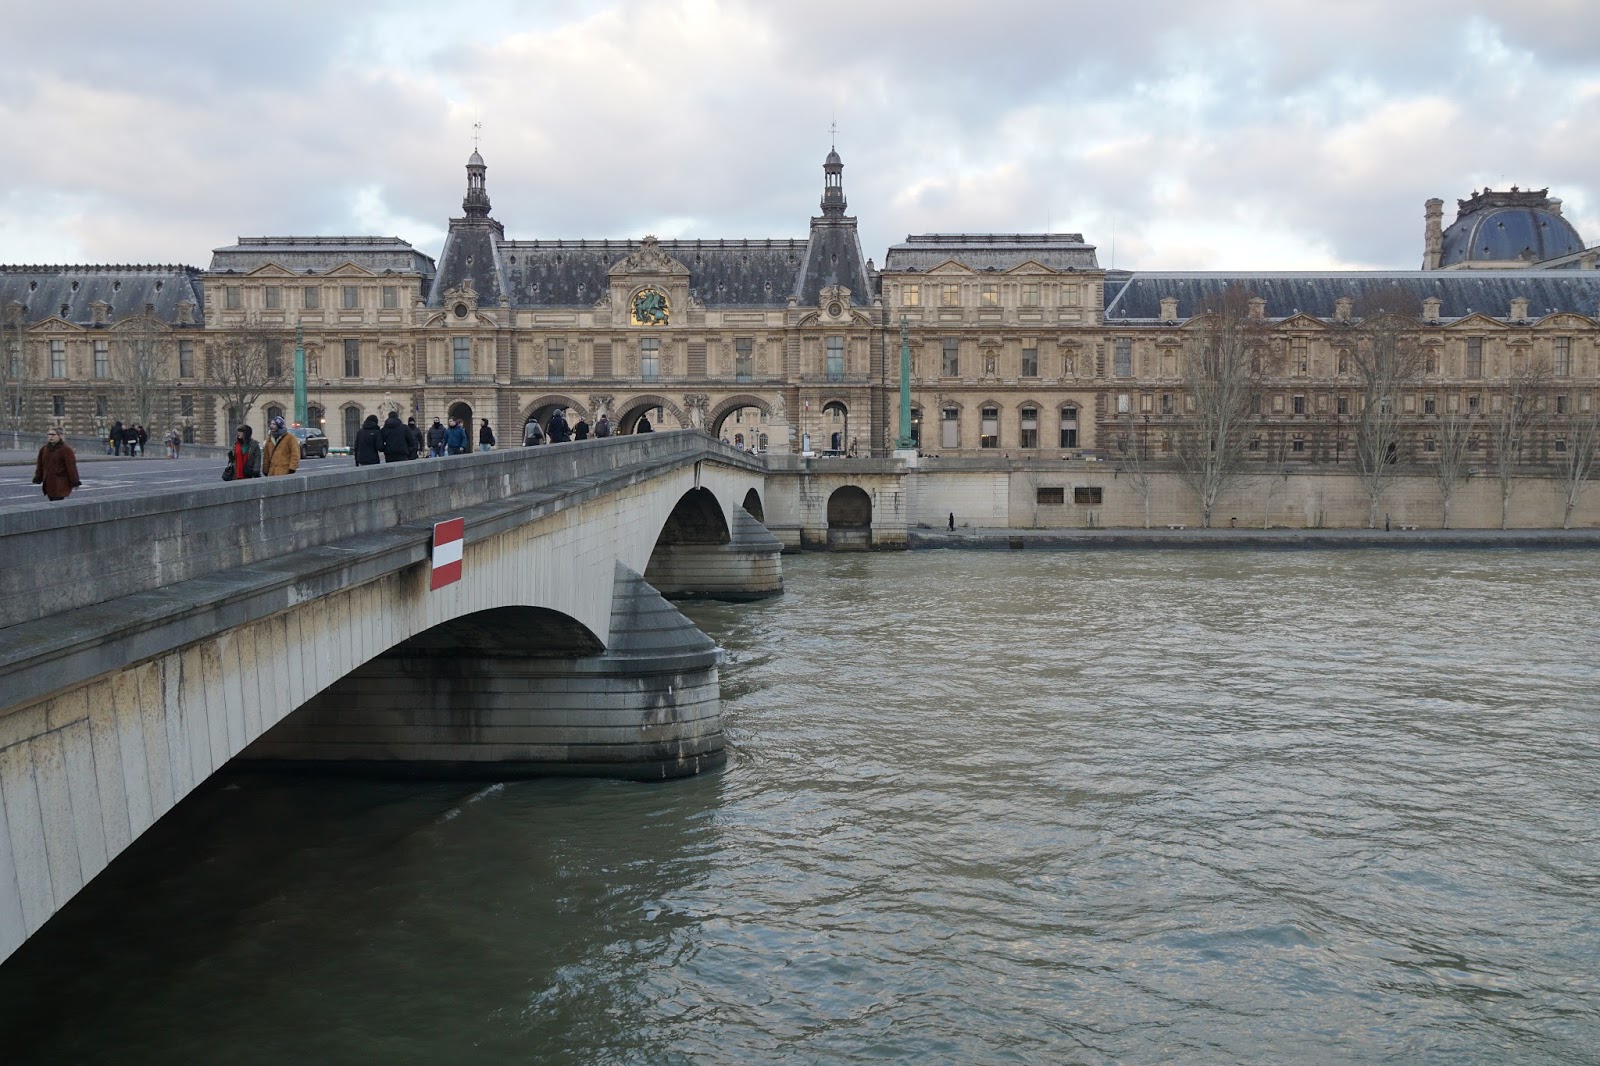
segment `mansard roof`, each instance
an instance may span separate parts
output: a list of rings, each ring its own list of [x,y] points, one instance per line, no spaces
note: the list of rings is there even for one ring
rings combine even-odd
[[[0,265],[0,317],[14,302],[24,307],[24,320],[29,325],[57,317],[83,327],[94,326],[92,307],[97,301],[109,305],[107,324],[143,311],[147,304],[154,305],[156,317],[170,324],[177,324],[179,303],[186,301],[193,305],[193,324],[203,325],[203,298],[199,268],[183,265]]]
[[[1441,319],[1454,319],[1477,313],[1503,318],[1509,315],[1512,299],[1527,298],[1530,319],[1556,312],[1570,312],[1592,316],[1600,312],[1600,272],[1572,271],[1486,270],[1464,271],[1256,272],[1108,272],[1104,286],[1105,320],[1127,322],[1158,321],[1162,298],[1175,297],[1180,320],[1192,317],[1233,284],[1239,284],[1266,301],[1266,316],[1281,320],[1302,311],[1323,318],[1334,318],[1337,301],[1343,296],[1358,301],[1365,293],[1400,288],[1414,295],[1418,301],[1439,298]]]
[[[265,237],[239,237],[235,245],[213,249],[210,273],[231,271],[244,274],[270,263],[300,273],[322,273],[351,262],[375,273],[387,271],[417,273],[430,278],[436,269],[433,259],[415,249],[409,242],[397,237],[355,236],[269,236]]]
[[[789,239],[750,240],[660,240],[659,249],[688,268],[690,292],[708,307],[783,307],[795,289],[809,241]],[[512,306],[589,306],[609,291],[608,272],[618,262],[643,247],[639,240],[535,240],[500,242],[498,250]]]
[[[891,246],[885,259],[883,272],[924,271],[953,259],[977,271],[1005,271],[1030,261],[1056,271],[1099,270],[1095,246],[1085,243],[1082,233],[1054,233],[1050,234],[933,234],[909,235],[903,243]]]

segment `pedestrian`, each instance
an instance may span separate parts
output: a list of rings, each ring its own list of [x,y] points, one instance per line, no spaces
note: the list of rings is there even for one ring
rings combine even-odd
[[[124,442],[124,428],[120,419],[114,422],[110,430],[108,438],[108,455],[121,456]]]
[[[955,531],[955,521],[953,512],[950,512],[948,519],[948,531]]]
[[[411,452],[411,459],[415,460],[422,458],[423,440],[421,433],[414,416],[407,419],[407,434]]]
[[[574,441],[581,441],[589,439],[591,428],[588,422],[580,416],[579,420],[572,428]]]
[[[558,408],[551,415],[546,428],[547,435],[550,443],[554,444],[568,442],[571,438],[571,430],[565,418],[563,410]]]
[[[179,451],[181,443],[181,436],[175,427],[168,431],[164,439],[167,449],[167,458],[176,460],[179,456]]]
[[[253,428],[246,424],[237,428],[235,442],[229,453],[222,477],[226,481],[241,479],[261,477],[261,449],[259,443],[253,440]]]
[[[301,456],[300,442],[296,435],[288,432],[285,419],[279,416],[271,419],[267,439],[262,446],[262,473],[264,477],[282,476],[295,473],[298,469]]]
[[[460,420],[454,418],[450,419],[450,427],[447,433],[446,443],[448,455],[464,454],[470,444],[465,426]]]
[[[138,451],[138,455],[143,456],[146,452],[149,435],[147,430],[142,423],[135,426],[135,434]]]
[[[525,433],[524,446],[529,447],[542,445],[546,442],[545,433],[537,418],[531,418],[525,426]]]
[[[635,433],[649,433],[653,432],[653,428],[647,416],[641,415],[636,427]]]
[[[437,417],[427,432],[427,444],[431,455],[436,458],[444,455],[447,432]]]
[[[406,426],[400,421],[397,411],[391,411],[380,430],[380,446],[386,462],[408,461],[412,455],[411,438]]]
[[[380,462],[381,452],[381,432],[376,415],[367,415],[352,444],[352,450],[356,465],[376,465]]]
[[[491,451],[496,443],[496,439],[487,419],[483,417],[478,433],[478,440],[481,451]]]
[[[1385,512],[1384,525],[1385,532],[1391,531],[1390,520],[1390,515]]]
[[[612,426],[607,414],[602,413],[599,417],[594,428],[594,435],[597,439],[610,437],[612,434]]]
[[[33,482],[42,486],[42,491],[50,501],[57,502],[65,499],[73,489],[81,486],[74,451],[65,441],[62,431],[58,426],[47,431],[46,443],[38,451]]]

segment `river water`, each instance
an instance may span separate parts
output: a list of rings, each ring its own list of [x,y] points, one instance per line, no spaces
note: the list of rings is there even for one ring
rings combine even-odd
[[[911,554],[786,557],[788,594],[768,603],[688,609],[730,652],[722,677],[732,758],[725,772],[663,785],[555,780],[485,785],[388,783],[228,774],[165,820],[0,970],[0,1062],[527,1063],[1600,1062],[1600,717],[1594,635],[1600,624],[1600,560],[1587,552],[1171,552]]]

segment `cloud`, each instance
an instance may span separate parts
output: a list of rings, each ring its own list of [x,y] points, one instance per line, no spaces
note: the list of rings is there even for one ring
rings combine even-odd
[[[20,9],[0,51],[0,136],[13,150],[0,172],[0,260],[205,261],[238,234],[383,232],[434,250],[461,197],[474,122],[480,122],[495,214],[514,237],[800,237],[817,206],[830,123],[837,120],[847,193],[870,257],[914,231],[1082,231],[1109,263],[1113,227],[1118,266],[1274,269],[1417,265],[1423,199],[1462,197],[1481,184],[1551,186],[1582,233],[1600,241],[1599,149],[1588,128],[1600,89],[1600,8],[1570,0],[1525,3],[1512,10],[1485,2],[1213,4],[1150,0],[1136,10],[1084,4],[848,3],[838,0],[782,5],[752,0],[478,5],[470,21],[421,3],[352,8],[303,3],[204,12],[167,0],[138,8],[84,0],[72,18],[97,30],[56,49],[21,44],[59,40],[58,11]]]

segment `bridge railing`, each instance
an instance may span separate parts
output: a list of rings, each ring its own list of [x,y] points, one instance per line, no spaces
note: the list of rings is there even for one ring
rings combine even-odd
[[[763,462],[697,432],[663,432],[338,470],[312,478],[290,477],[237,481],[125,499],[70,501],[0,514],[0,629],[315,547],[401,526],[425,524],[467,508],[590,478],[646,477],[655,469],[704,459],[761,471]]]

